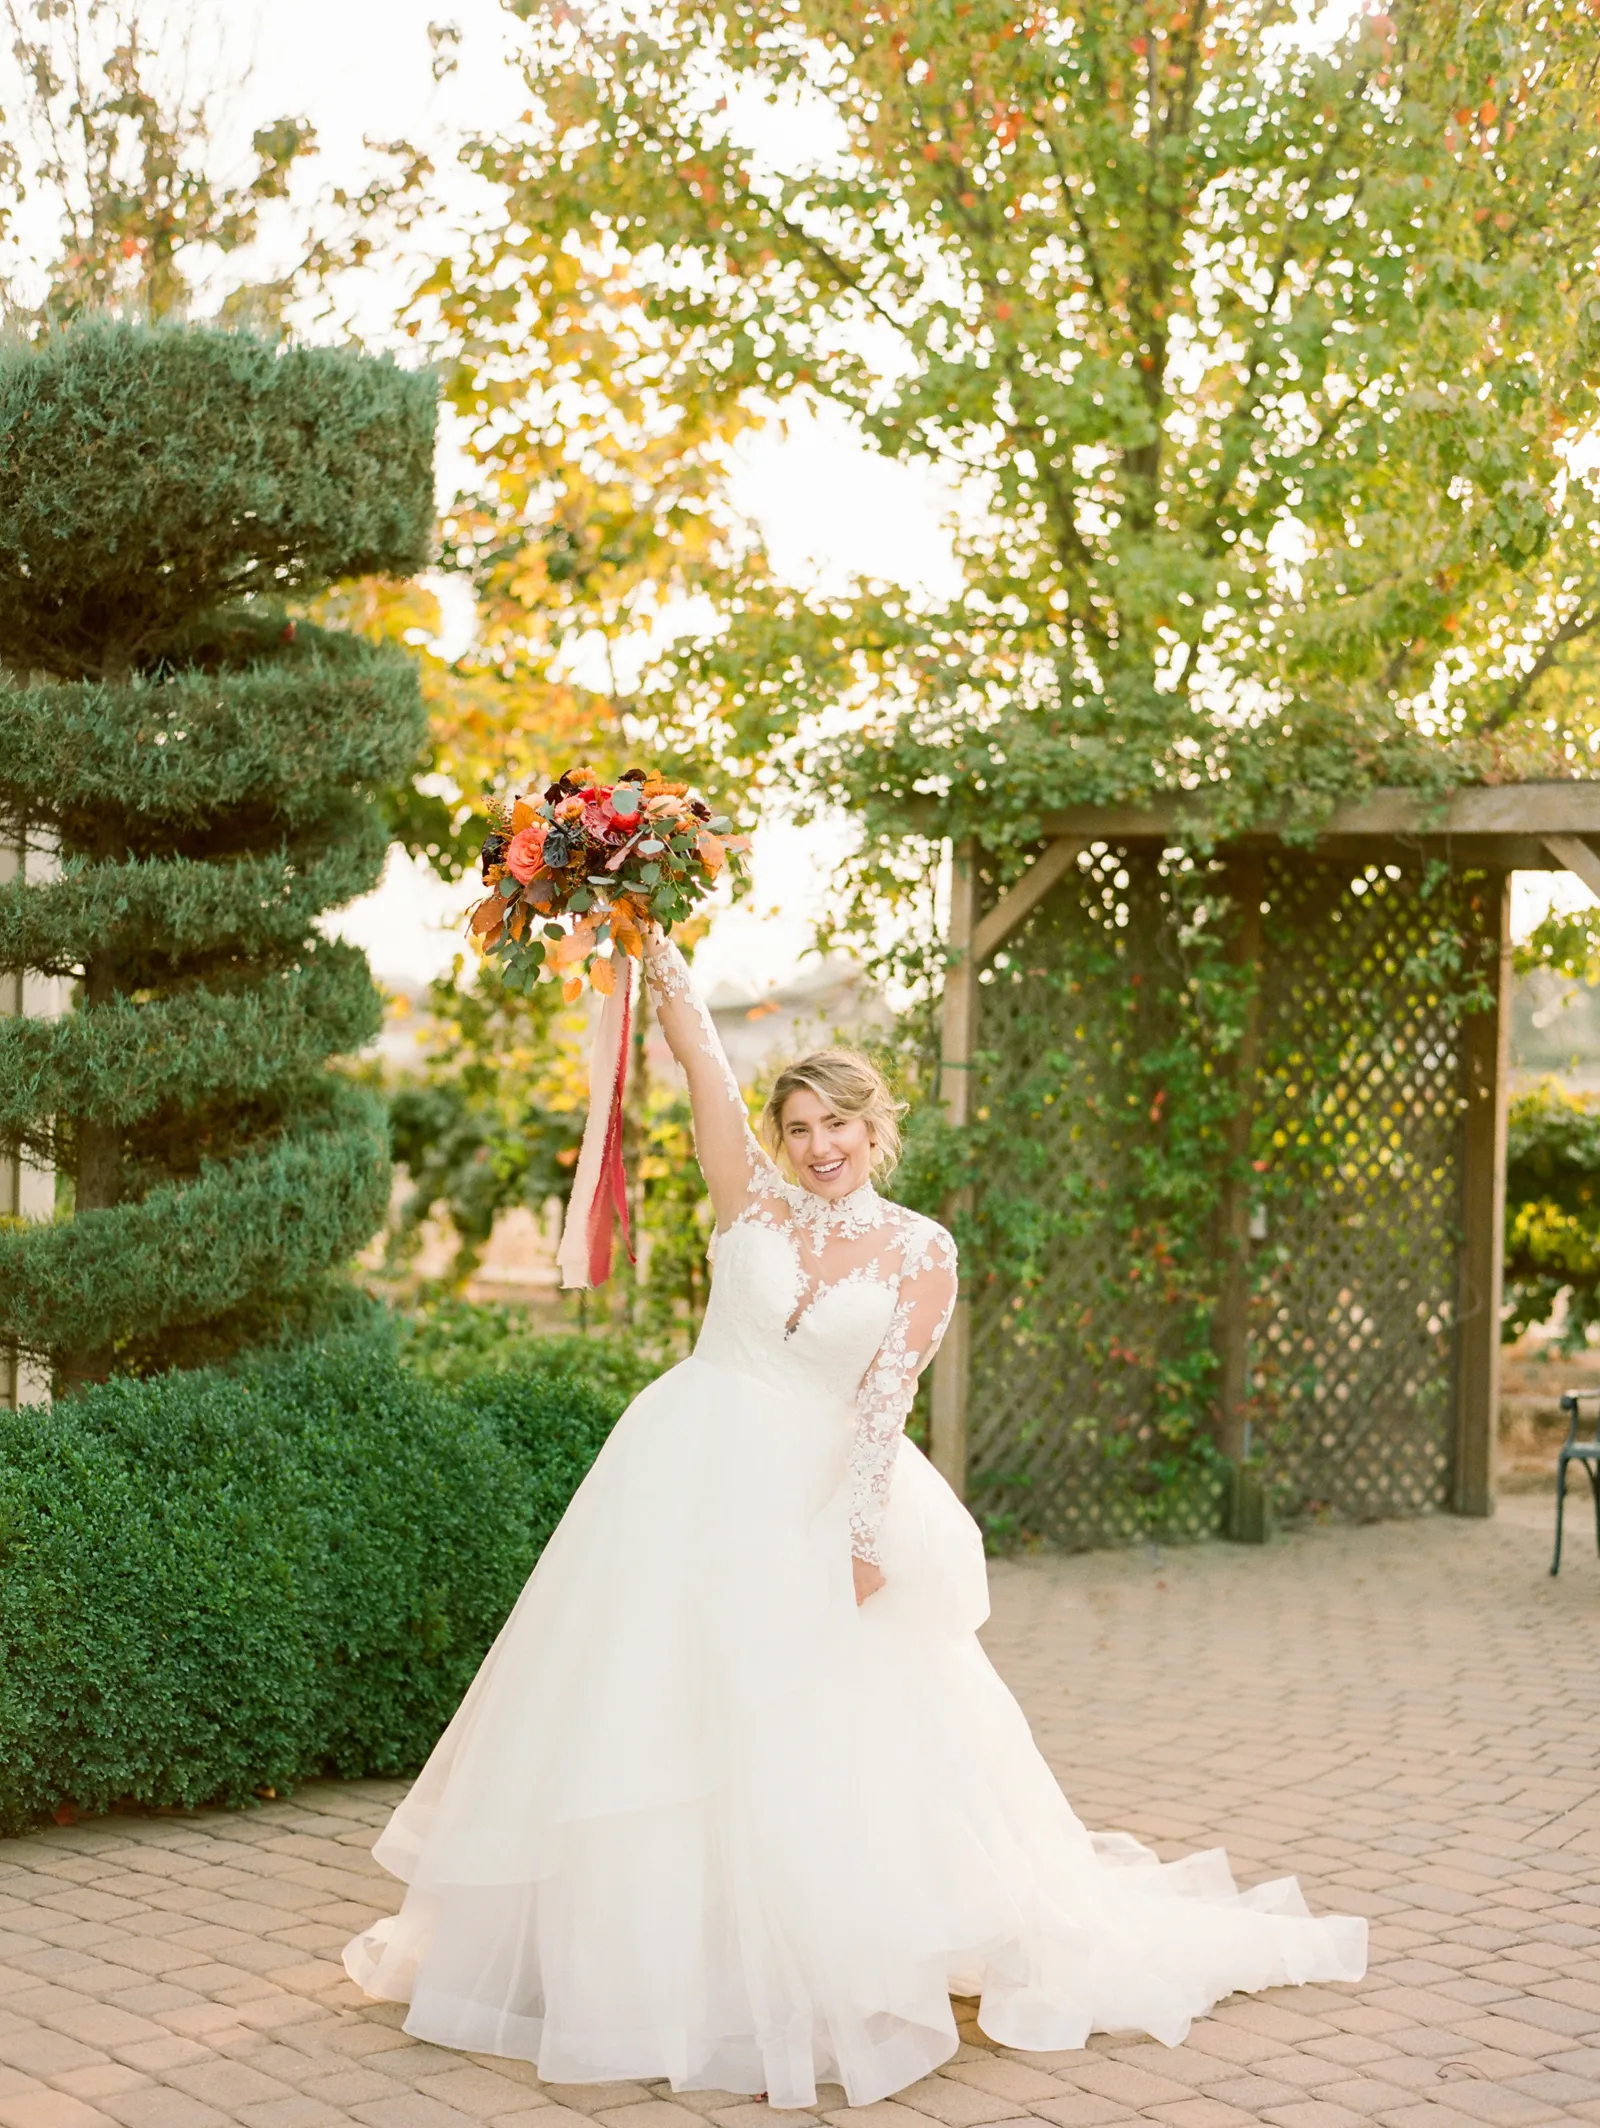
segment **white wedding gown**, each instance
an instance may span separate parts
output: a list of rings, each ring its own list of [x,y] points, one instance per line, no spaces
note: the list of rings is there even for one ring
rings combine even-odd
[[[1290,1982],[1359,1980],[1365,1968],[1365,1922],[1310,1915],[1292,1878],[1238,1893],[1220,1849],[1165,1865],[1125,1835],[1092,1835],[1078,1822],[974,1635],[987,1614],[986,1566],[974,1522],[900,1428],[955,1297],[954,1245],[940,1227],[863,1189],[835,1204],[783,1181],[749,1135],[742,1103],[672,946],[654,946],[649,967],[663,1028],[689,1075],[700,1157],[728,1223],[718,1242],[711,1300],[694,1355],[649,1386],[618,1422],[426,1768],[376,1844],[377,1860],[409,1885],[400,1911],[348,1945],[346,1968],[368,1994],[409,2003],[406,2031],[447,2047],[527,2058],[553,2083],[667,2077],[675,2088],[767,2093],[775,2107],[810,2106],[826,2080],[863,2105],[911,2084],[956,2050],[950,1994],[981,1996],[981,2029],[1013,2049],[1076,2049],[1096,2030],[1145,2032],[1171,2045],[1221,1996]],[[852,1590],[851,1551],[880,1561],[886,1586],[858,1608]]]

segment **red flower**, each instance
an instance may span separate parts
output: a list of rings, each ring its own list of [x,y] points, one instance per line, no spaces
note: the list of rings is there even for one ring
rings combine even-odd
[[[546,828],[543,823],[535,823],[519,831],[511,840],[505,852],[504,861],[507,869],[519,882],[526,884],[532,881],[541,869]]]
[[[627,838],[638,825],[637,814],[632,819],[619,817],[610,801],[609,789],[595,802],[586,804],[583,819],[585,829],[597,841],[619,841]]]

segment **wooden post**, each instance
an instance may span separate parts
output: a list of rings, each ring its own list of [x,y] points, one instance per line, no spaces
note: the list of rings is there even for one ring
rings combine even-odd
[[[13,1157],[0,1157],[0,1217],[46,1219],[53,1214],[55,1195],[54,1170]],[[65,984],[56,978],[18,971],[0,974],[0,1016],[28,1014],[39,1018],[58,1016],[65,1008]],[[49,1401],[50,1385],[47,1369],[0,1346],[0,1407],[18,1408]],[[52,875],[57,865],[53,851],[35,841],[31,853],[25,831],[20,827],[0,835],[0,885],[24,877],[42,878]]]
[[[968,838],[953,850],[947,960],[942,1011],[939,1091],[948,1123],[964,1127],[969,1117],[971,1066],[976,1040],[978,963],[973,948],[978,906],[977,846]],[[971,1353],[969,1280],[963,1276],[955,1310],[932,1369],[931,1460],[959,1497],[965,1497],[967,1469],[967,1406]],[[970,1207],[970,1190],[957,1191],[945,1208],[947,1222],[960,1218]]]
[[[1453,1513],[1487,1517],[1494,1507],[1494,1447],[1498,1418],[1500,1371],[1510,965],[1509,898],[1505,873],[1491,872],[1484,885],[1484,927],[1492,956],[1488,972],[1491,1001],[1488,1010],[1468,1015],[1463,1022],[1465,1097],[1462,1149],[1461,1240],[1457,1313],[1456,1400],[1450,1492]]]
[[[1229,959],[1251,974],[1252,985],[1233,1069],[1233,1105],[1228,1128],[1227,1166],[1223,1181],[1218,1219],[1222,1261],[1216,1336],[1219,1365],[1216,1438],[1219,1451],[1237,1465],[1245,1454],[1249,1388],[1249,1273],[1251,1196],[1248,1169],[1260,1044],[1261,902],[1265,884],[1262,858],[1246,854],[1231,860],[1226,871],[1226,889],[1235,911]]]

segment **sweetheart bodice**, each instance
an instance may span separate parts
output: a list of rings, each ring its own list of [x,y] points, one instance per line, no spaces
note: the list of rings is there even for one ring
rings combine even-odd
[[[695,1357],[792,1390],[847,1404],[854,1400],[865,1372],[882,1343],[895,1310],[897,1281],[854,1270],[803,1300],[805,1275],[795,1239],[780,1226],[748,1218],[736,1222],[718,1241],[709,1304],[695,1349]]]

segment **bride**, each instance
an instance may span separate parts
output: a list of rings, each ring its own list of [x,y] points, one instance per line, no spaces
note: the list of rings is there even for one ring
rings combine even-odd
[[[526,2058],[554,2083],[666,2077],[675,2088],[767,2094],[776,2107],[810,2107],[823,2080],[862,2106],[913,2083],[957,2049],[950,1995],[979,1996],[982,2031],[1010,2049],[1079,2049],[1093,2030],[1145,2032],[1173,2046],[1222,1995],[1292,1982],[1360,1979],[1365,1967],[1365,1922],[1311,1917],[1292,1878],[1238,1893],[1220,1849],[1165,1866],[1126,1835],[1090,1835],[1073,1814],[974,1635],[988,1612],[982,1543],[966,1511],[901,1430],[919,1374],[935,1351],[956,1299],[956,1249],[944,1229],[876,1194],[871,1178],[898,1150],[894,1103],[870,1064],[834,1050],[789,1067],[777,1080],[764,1120],[782,1167],[751,1136],[739,1090],[676,947],[653,937],[646,965],[662,1029],[685,1074],[718,1234],[712,1295],[694,1355],[646,1388],[615,1427],[423,1773],[375,1845],[376,1858],[409,1886],[400,1911],[348,1945],[346,1969],[369,1995],[409,2003],[406,2032],[448,2047]]]

